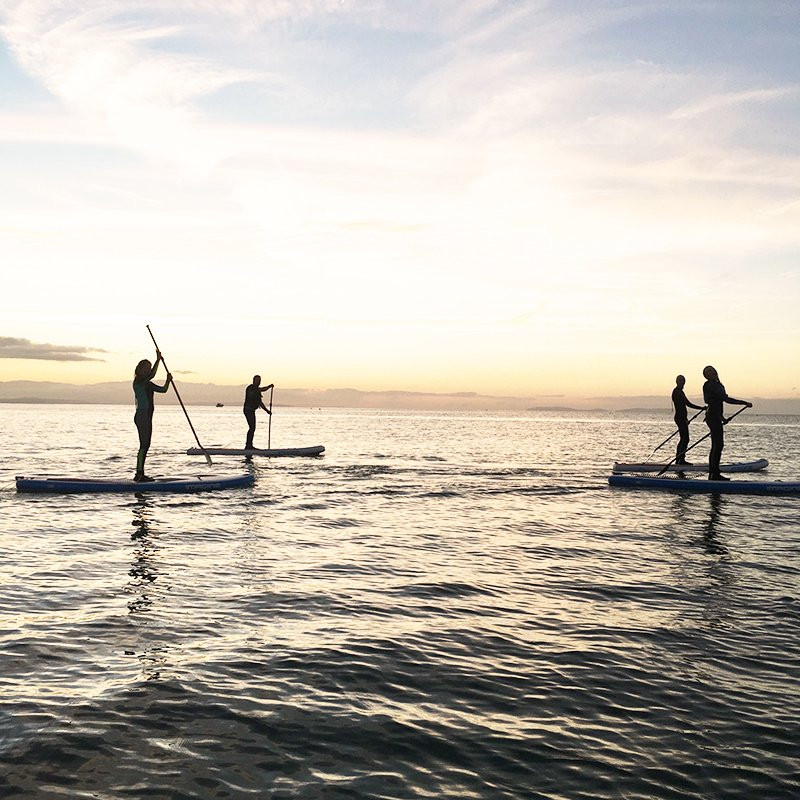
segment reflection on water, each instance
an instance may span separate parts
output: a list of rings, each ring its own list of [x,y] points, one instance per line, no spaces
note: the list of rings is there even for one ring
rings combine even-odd
[[[149,642],[148,631],[153,621],[147,617],[152,614],[157,592],[156,582],[159,576],[158,559],[160,547],[158,527],[153,518],[154,511],[153,504],[145,493],[136,494],[131,524],[135,529],[130,538],[134,545],[133,560],[128,573],[131,579],[123,588],[126,593],[132,595],[127,604],[133,623],[140,629],[141,645],[136,652],[146,680],[159,680],[168,652],[168,646],[163,642]]]
[[[731,551],[727,543],[725,506],[728,498],[720,494],[714,493],[702,499],[707,506],[702,524],[700,541],[708,557],[707,564],[708,588],[703,594],[706,621],[715,626],[727,625],[735,618],[737,601],[736,594],[740,589],[736,555]]]
[[[728,548],[721,542],[722,518],[722,512],[725,500],[722,494],[713,493],[708,496],[709,504],[709,510],[705,526],[704,539],[709,553],[717,555],[728,555]]]
[[[676,492],[670,497],[671,526],[676,532],[682,529],[699,532],[699,536],[692,536],[693,540],[697,542],[711,555],[724,556],[729,554],[728,547],[724,544],[725,532],[724,512],[726,496],[716,493],[705,495],[697,495],[686,492]]]
[[[136,528],[130,537],[135,544],[133,561],[129,574],[134,579],[126,584],[125,591],[134,596],[127,604],[131,614],[145,613],[152,604],[151,584],[158,578],[156,559],[158,554],[158,533],[154,530],[152,522],[152,507],[145,494],[138,494],[133,509],[133,519],[131,524]]]

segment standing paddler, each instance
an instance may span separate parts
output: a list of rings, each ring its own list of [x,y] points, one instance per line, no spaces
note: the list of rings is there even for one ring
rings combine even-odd
[[[679,441],[677,447],[675,464],[679,466],[692,466],[685,458],[685,452],[690,440],[689,427],[687,408],[703,410],[703,406],[696,405],[689,401],[685,394],[684,389],[686,378],[679,374],[676,378],[676,386],[673,390],[671,397],[674,410],[674,418],[679,434]]]
[[[709,427],[711,439],[711,448],[709,456],[709,480],[730,480],[720,474],[720,464],[722,451],[724,447],[724,435],[723,426],[728,422],[723,413],[723,403],[728,403],[752,408],[752,403],[729,397],[724,386],[720,381],[716,369],[712,366],[706,366],[703,370],[703,375],[706,379],[703,388],[703,397],[707,406],[706,417],[706,423]]]
[[[252,383],[246,388],[243,408],[243,412],[248,423],[248,431],[246,440],[245,449],[254,449],[253,440],[256,427],[256,412],[259,407],[271,415],[272,411],[264,405],[262,398],[263,393],[274,388],[274,384],[270,384],[264,387],[260,387],[261,379],[261,375],[254,375]]]
[[[163,359],[161,353],[157,350],[157,357],[154,365],[147,359],[141,360],[136,366],[133,384],[136,406],[136,410],[134,418],[139,438],[139,447],[134,482],[149,482],[155,480],[144,474],[144,464],[150,446],[152,434],[152,422],[154,410],[154,392],[166,393],[172,381],[172,375],[168,371],[166,382],[162,387],[152,381]]]

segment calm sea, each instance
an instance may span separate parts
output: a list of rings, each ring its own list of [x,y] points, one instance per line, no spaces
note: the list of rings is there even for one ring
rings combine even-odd
[[[275,408],[271,441],[276,448],[325,444],[324,458],[257,460],[218,456],[213,466],[183,453],[194,442],[179,407],[157,407],[148,472],[154,475],[254,472],[255,487],[193,495],[34,496],[14,492],[15,473],[132,477],[137,444],[130,406],[0,406],[0,796],[14,798],[165,798],[344,798],[763,799],[800,797],[800,498],[692,495],[609,488],[606,479],[614,459],[641,460],[672,430],[668,414],[483,414]],[[727,430],[726,460],[770,459],[765,479],[800,479],[800,419],[744,413]],[[242,447],[246,430],[240,408],[190,408],[202,443]],[[267,446],[265,414],[255,444]]]

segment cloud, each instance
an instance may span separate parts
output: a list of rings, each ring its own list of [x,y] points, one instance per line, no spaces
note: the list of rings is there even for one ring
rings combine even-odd
[[[800,90],[796,84],[773,88],[763,88],[745,91],[728,92],[715,95],[711,94],[697,101],[692,102],[677,109],[668,116],[672,119],[687,119],[701,116],[716,110],[755,104],[765,104],[775,101],[785,100],[793,102]]]
[[[27,359],[53,361],[103,361],[104,359],[91,357],[88,353],[104,353],[108,351],[97,348],[61,345],[54,345],[47,343],[34,343],[27,339],[0,336],[0,359]]]
[[[91,2],[79,10],[67,3],[50,3],[28,0],[0,8],[0,32],[24,70],[38,79],[68,113],[106,130],[111,139],[121,146],[160,159],[172,160],[191,170],[203,169],[228,154],[226,143],[199,129],[194,101],[231,84],[255,79],[256,72],[218,64],[192,54],[168,52],[169,43],[187,35],[182,26],[154,19],[148,23],[137,20],[134,6],[123,4],[113,7]]]

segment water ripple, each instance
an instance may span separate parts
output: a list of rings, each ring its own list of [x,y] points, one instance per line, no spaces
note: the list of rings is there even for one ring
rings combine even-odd
[[[438,798],[590,800],[780,800],[798,797],[797,742],[800,738],[800,570],[795,503],[775,499],[634,494],[610,491],[604,479],[614,453],[633,452],[663,424],[658,418],[559,419],[545,415],[410,415],[282,410],[286,442],[325,441],[325,459],[215,463],[215,471],[251,469],[258,477],[252,491],[184,497],[27,497],[0,491],[0,795],[22,800],[57,798],[323,798],[327,800]],[[71,407],[69,415],[49,416],[48,437],[65,443],[45,452],[29,444],[42,410],[1,407],[0,444],[7,453],[25,453],[26,469],[73,471],[76,456],[87,472],[130,467],[130,413],[114,409]],[[732,432],[730,447],[769,455],[776,479],[796,478],[799,426],[770,423]],[[159,411],[154,467],[165,473],[198,469],[186,452],[186,427]],[[197,409],[197,424],[223,426],[213,438],[236,440],[241,414]],[[14,474],[4,461],[0,483]]]

